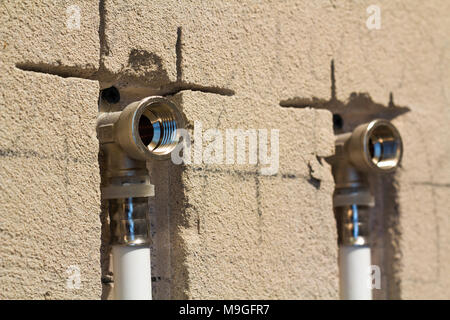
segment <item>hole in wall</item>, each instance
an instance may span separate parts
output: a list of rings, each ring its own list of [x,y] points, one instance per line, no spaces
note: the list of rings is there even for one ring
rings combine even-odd
[[[119,102],[120,100],[120,94],[118,90],[118,89],[113,86],[102,90],[101,93],[101,98],[109,103],[113,103],[114,104]]]
[[[334,130],[342,129],[343,125],[343,120],[340,114],[333,114],[333,126]]]

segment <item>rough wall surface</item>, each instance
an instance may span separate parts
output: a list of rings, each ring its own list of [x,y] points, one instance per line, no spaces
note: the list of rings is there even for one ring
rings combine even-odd
[[[100,268],[99,172],[97,155],[98,145],[95,130],[97,111],[98,83],[90,80],[63,77],[39,72],[50,69],[62,74],[71,70],[92,69],[98,64],[99,51],[98,38],[98,10],[96,6],[85,4],[80,7],[87,15],[82,29],[70,31],[66,29],[66,7],[72,5],[71,1],[48,4],[33,2],[3,1],[0,6],[0,38],[2,42],[0,53],[1,78],[0,113],[0,238],[3,245],[0,251],[0,299],[98,299],[101,293]],[[19,68],[33,69],[37,71],[24,71]]]
[[[334,184],[327,166],[318,161],[316,157],[329,155],[332,149],[333,135],[331,128],[331,116],[327,111],[305,110],[280,110],[276,102],[265,102],[240,96],[226,97],[198,92],[185,92],[183,96],[183,110],[187,118],[201,120],[205,137],[209,128],[218,129],[224,140],[226,129],[280,128],[279,147],[280,161],[277,175],[266,175],[259,173],[262,166],[214,164],[186,166],[181,175],[181,181],[184,187],[184,201],[174,213],[183,215],[177,218],[179,238],[184,242],[186,259],[183,264],[185,280],[180,277],[176,283],[186,283],[185,294],[176,290],[172,291],[173,297],[206,298],[297,298],[301,299],[326,298],[336,298],[337,275],[336,258],[336,236],[331,197]],[[251,115],[241,108],[242,104],[254,105]],[[173,265],[175,280],[179,276],[180,266]],[[278,117],[265,118],[266,113],[277,113]],[[312,183],[311,170],[320,183]],[[304,154],[299,150],[309,150],[310,155]],[[194,155],[197,136],[194,136]],[[181,254],[177,250],[171,254]]]
[[[182,107],[192,134],[200,121],[204,131],[213,128],[224,134],[227,129],[269,129],[279,129],[279,171],[273,176],[260,174],[261,164],[195,164],[179,166],[166,162],[149,164],[157,193],[152,205],[154,296],[160,298],[338,298],[336,227],[332,211],[333,182],[329,167],[323,159],[333,153],[333,125],[330,111],[309,108],[283,108],[280,101],[309,98],[351,100],[351,92],[363,92],[381,105],[393,104],[411,109],[394,120],[405,140],[404,162],[388,188],[374,188],[392,200],[382,204],[387,217],[380,248],[384,280],[381,298],[449,298],[449,218],[450,178],[449,110],[450,56],[448,31],[450,24],[448,1],[377,1],[381,11],[381,29],[372,31],[365,26],[371,1],[246,1],[128,1],[76,1],[81,10],[80,30],[66,29],[66,8],[76,3],[61,1],[46,4],[3,2],[1,8],[1,41],[2,83],[1,170],[2,236],[12,245],[1,251],[0,292],[6,297],[43,297],[90,298],[99,297],[100,242],[97,146],[94,137],[98,89],[114,85],[121,91],[121,101],[113,109],[151,94],[169,95]],[[82,290],[65,290],[65,269],[72,263],[81,267]],[[23,107],[34,99],[33,110]],[[329,74],[331,60],[335,69]],[[205,149],[210,141],[202,141]]]

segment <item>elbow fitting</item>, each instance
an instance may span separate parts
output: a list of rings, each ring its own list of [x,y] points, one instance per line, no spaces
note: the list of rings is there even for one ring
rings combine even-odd
[[[332,166],[332,170],[335,182],[335,190],[333,198],[333,204],[338,227],[338,239],[340,244],[349,245],[363,246],[368,244],[369,230],[369,208],[374,205],[374,199],[369,190],[368,173],[386,173],[393,172],[398,166],[402,158],[403,146],[400,134],[394,125],[387,120],[377,119],[368,123],[362,124],[355,128],[353,132],[339,135],[336,140],[336,154],[328,160]]]
[[[148,245],[150,241],[148,197],[154,196],[154,187],[150,182],[149,174],[145,162],[152,159],[159,160],[167,159],[176,146],[180,135],[178,130],[184,127],[184,123],[182,115],[175,104],[166,98],[158,96],[152,96],[129,104],[123,111],[115,112],[106,112],[100,115],[98,120],[97,131],[101,149],[105,157],[105,178],[102,184],[102,198],[108,201],[112,244],[132,246],[141,245]]]

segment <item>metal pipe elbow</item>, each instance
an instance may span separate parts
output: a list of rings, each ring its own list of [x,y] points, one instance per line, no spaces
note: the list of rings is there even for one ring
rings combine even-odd
[[[394,171],[398,166],[402,158],[403,146],[400,134],[394,125],[386,120],[377,119],[368,123],[362,124],[355,128],[353,132],[339,135],[336,141],[336,154],[330,160],[336,186],[333,198],[333,204],[338,227],[338,240],[340,244],[354,246],[364,246],[369,244],[369,209],[374,203],[374,199],[369,190],[368,172],[385,173]]]

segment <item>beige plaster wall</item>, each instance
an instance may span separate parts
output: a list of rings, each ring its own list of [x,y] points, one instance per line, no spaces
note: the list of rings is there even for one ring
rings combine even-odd
[[[3,1],[0,5],[0,37],[1,41],[0,60],[1,69],[0,86],[1,90],[0,101],[0,238],[3,246],[0,252],[0,299],[82,299],[99,298],[101,293],[99,242],[100,233],[99,212],[99,176],[97,155],[98,143],[95,131],[97,112],[98,82],[75,78],[65,78],[40,72],[24,71],[16,67],[58,68],[62,71],[87,69],[94,70],[98,65],[99,50],[98,31],[98,7],[87,2],[80,5],[85,13],[83,28],[74,32],[66,29],[66,7],[73,3],[69,1],[50,4],[25,1]]]
[[[152,200],[154,298],[284,298],[301,299],[338,298],[338,281],[336,228],[332,208],[333,181],[329,167],[323,158],[333,154],[333,127],[331,111],[310,108],[284,108],[279,102],[296,98],[337,99],[346,103],[353,91],[367,93],[373,101],[387,107],[391,92],[395,105],[408,107],[410,111],[394,119],[403,136],[405,147],[403,166],[393,178],[381,178],[376,190],[382,198],[386,219],[376,249],[384,279],[380,298],[449,298],[449,223],[450,171],[449,150],[449,50],[450,6],[447,1],[377,1],[381,9],[381,30],[369,30],[366,26],[368,1],[182,1],[3,1],[0,6],[1,119],[0,136],[0,202],[2,249],[0,253],[0,298],[110,298],[112,270],[108,264],[107,225],[101,236],[98,149],[95,127],[100,89],[115,85],[121,93],[121,101],[110,108],[123,108],[129,102],[154,94],[167,95],[180,105],[193,132],[195,122],[201,121],[204,129],[279,129],[279,171],[274,177],[260,174],[260,165],[197,164],[177,166],[168,162],[149,163],[157,197]],[[67,7],[76,5],[80,8],[80,29],[67,28]],[[81,289],[69,289],[67,268],[75,265],[80,268]],[[329,63],[334,60],[333,85]]]

